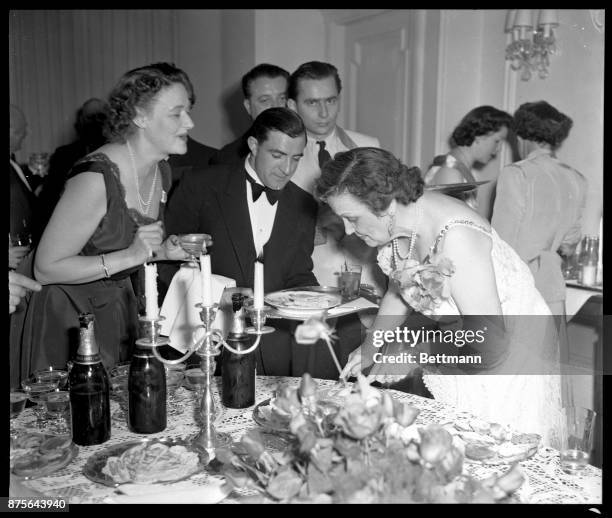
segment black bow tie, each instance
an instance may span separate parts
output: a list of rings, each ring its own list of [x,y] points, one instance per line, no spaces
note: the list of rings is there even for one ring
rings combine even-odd
[[[271,205],[274,205],[278,200],[282,194],[282,190],[277,190],[266,187],[258,183],[246,172],[246,179],[251,183],[252,193],[252,197],[253,201],[257,201],[264,191],[268,200]]]

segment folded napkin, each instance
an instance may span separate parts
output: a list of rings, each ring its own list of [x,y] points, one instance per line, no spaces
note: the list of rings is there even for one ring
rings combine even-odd
[[[185,352],[194,339],[193,333],[202,323],[199,309],[194,306],[202,300],[201,273],[199,269],[181,267],[172,279],[159,314],[165,318],[161,324],[161,334],[169,337],[170,345],[181,352]],[[236,283],[232,278],[212,274],[212,291],[213,303],[219,303],[226,287],[235,287]],[[225,322],[225,314],[218,310],[213,327],[221,329],[225,333],[228,323]]]
[[[326,312],[330,316],[336,316],[348,314],[361,311],[368,309],[374,309],[378,308],[378,305],[362,297],[350,301],[343,304],[330,309]]]
[[[105,498],[104,503],[141,504],[163,503],[174,504],[212,504],[220,502],[231,492],[232,487],[224,481],[209,478],[203,486],[189,480],[169,485],[149,484],[123,484],[117,489],[121,494],[114,494]]]

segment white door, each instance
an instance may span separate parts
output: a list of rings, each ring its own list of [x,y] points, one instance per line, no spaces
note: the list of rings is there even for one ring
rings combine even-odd
[[[430,113],[435,114],[437,66],[437,30],[439,23],[439,12],[419,10],[391,10],[347,23],[344,27],[344,64],[343,110],[346,127],[379,138],[382,147],[392,152],[407,164],[421,166],[433,156],[433,132],[435,120],[430,123],[422,117],[426,108],[434,106]],[[426,68],[424,58],[426,50],[428,56],[434,56],[436,62],[429,60]],[[427,80],[430,86],[429,91],[424,88]]]

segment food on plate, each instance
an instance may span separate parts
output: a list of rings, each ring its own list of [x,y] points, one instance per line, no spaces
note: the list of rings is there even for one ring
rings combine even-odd
[[[199,458],[198,454],[180,445],[169,446],[158,442],[143,442],[126,450],[119,456],[110,456],[101,471],[108,476],[116,483],[148,483],[179,480],[199,471]]]
[[[481,443],[467,443],[465,449],[465,454],[467,458],[480,461],[494,457],[497,453],[491,447],[485,444]]]
[[[15,475],[24,477],[43,476],[53,472],[67,465],[78,451],[69,436],[51,436],[37,432],[23,432],[11,438],[10,459],[12,470]]]
[[[527,459],[537,452],[541,437],[536,433],[513,434],[509,428],[499,423],[489,423],[479,420],[457,420],[454,424],[456,430],[455,434],[464,442],[466,458],[486,464],[506,464]],[[466,430],[468,422],[470,430]]]
[[[525,454],[529,448],[528,445],[524,445],[514,444],[510,442],[505,443],[500,445],[497,449],[497,454],[502,457],[510,457],[519,456]]]
[[[532,433],[522,433],[518,434],[513,434],[511,440],[512,443],[517,444],[524,444],[539,445],[541,438],[540,434]]]
[[[286,292],[280,292],[267,296],[266,299],[270,304],[277,306],[299,309],[326,309],[338,304],[342,300],[338,295],[304,291],[290,291]]]

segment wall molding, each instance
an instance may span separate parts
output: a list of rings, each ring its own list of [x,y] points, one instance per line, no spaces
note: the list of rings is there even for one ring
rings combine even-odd
[[[340,25],[344,25],[365,19],[389,11],[389,9],[320,9],[325,19]]]

